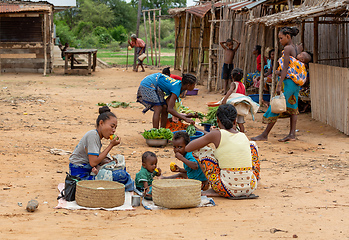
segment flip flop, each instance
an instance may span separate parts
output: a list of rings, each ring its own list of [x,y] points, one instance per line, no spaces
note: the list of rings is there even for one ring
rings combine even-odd
[[[255,199],[259,197],[260,196],[252,194],[248,196],[231,197],[230,197],[227,199],[235,200],[250,199]]]

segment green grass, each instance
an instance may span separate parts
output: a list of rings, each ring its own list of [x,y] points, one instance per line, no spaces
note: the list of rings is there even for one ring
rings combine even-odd
[[[125,49],[120,50],[122,51],[115,52],[105,49],[100,49],[102,50],[98,50],[97,57],[102,60],[112,65],[114,64],[121,65],[126,65],[127,59],[127,50]],[[161,56],[160,63],[161,66],[169,66],[173,67],[174,65],[174,55],[175,51],[174,49],[170,49],[162,48],[161,51],[161,55],[166,54],[173,54],[173,56]],[[128,51],[128,65],[132,65],[133,64],[134,54],[134,50],[130,50],[132,51]],[[152,50],[148,49],[149,60],[149,64],[147,63],[147,59],[144,60],[144,64],[151,65],[151,56],[150,58],[151,51]],[[154,58],[154,63],[155,61],[155,56]]]

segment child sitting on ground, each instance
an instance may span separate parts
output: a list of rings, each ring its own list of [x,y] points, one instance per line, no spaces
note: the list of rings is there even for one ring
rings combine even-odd
[[[157,170],[157,157],[155,153],[148,151],[146,151],[142,156],[142,165],[141,169],[136,175],[135,181],[137,190],[144,192],[144,198],[148,200],[152,200],[152,187],[153,177],[156,176],[160,176],[161,174],[161,170],[159,167]]]
[[[177,165],[174,165],[174,169],[170,171],[176,172],[180,172],[172,176],[162,178],[166,179],[173,179],[178,178],[193,179],[198,180],[202,182],[202,190],[206,191],[209,187],[209,183],[206,177],[201,168],[201,166],[197,160],[193,157],[192,152],[185,152],[185,148],[188,143],[189,145],[190,139],[188,133],[183,131],[184,132],[176,132],[173,137],[172,143],[173,145],[175,156],[177,159],[183,162],[183,167],[185,168],[181,168]]]
[[[243,70],[239,68],[235,68],[232,72],[232,76],[233,82],[232,82],[229,90],[222,101],[222,104],[226,104],[229,97],[232,93],[239,93],[245,95],[245,87],[241,80],[243,77]],[[244,120],[244,116],[238,115],[237,116],[237,123],[241,132],[245,132],[244,125],[245,121]]]

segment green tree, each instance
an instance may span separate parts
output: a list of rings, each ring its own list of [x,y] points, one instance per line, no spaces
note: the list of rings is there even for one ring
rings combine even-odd
[[[80,16],[82,21],[87,22],[92,22],[93,26],[94,27],[98,26],[107,27],[111,27],[114,20],[114,16],[112,10],[108,6],[103,3],[97,3],[92,0],[85,0],[81,3],[80,10]]]
[[[145,9],[157,9],[161,8],[162,12],[162,15],[168,15],[167,11],[172,8],[185,7],[186,5],[186,0],[146,0],[142,0],[142,8]],[[131,4],[133,5],[136,10],[138,5],[138,0],[131,0]]]
[[[136,27],[137,17],[137,8],[136,8],[130,3],[128,3],[123,0],[94,0],[94,1],[105,4],[106,5],[111,9],[114,15],[114,20],[112,23],[113,26],[117,26],[121,25],[128,31],[134,31]]]

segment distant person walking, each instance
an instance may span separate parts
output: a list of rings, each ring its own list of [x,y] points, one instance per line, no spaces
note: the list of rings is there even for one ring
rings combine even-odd
[[[134,71],[138,72],[138,69],[140,65],[142,69],[141,72],[145,72],[145,70],[143,64],[144,59],[142,60],[141,61],[138,57],[145,53],[146,45],[144,41],[136,36],[137,35],[133,34],[131,36],[131,42],[129,39],[128,42],[131,47],[131,48],[136,47],[136,52],[138,60],[138,63]]]

